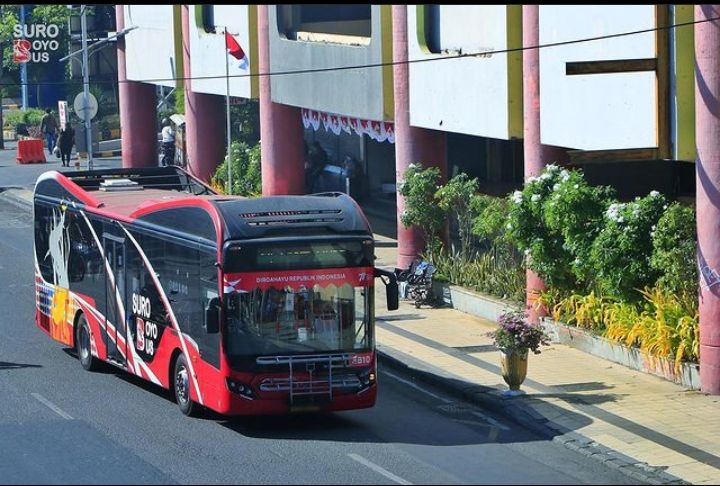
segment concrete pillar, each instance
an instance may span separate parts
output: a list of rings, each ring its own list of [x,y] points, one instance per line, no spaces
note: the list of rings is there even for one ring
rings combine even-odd
[[[259,96],[261,152],[262,190],[263,195],[305,194],[304,173],[303,127],[300,108],[271,102],[271,80],[269,76],[259,76]],[[260,73],[270,73],[270,59],[268,5],[258,5],[258,29],[259,69]]]
[[[720,269],[720,177],[720,58],[720,21],[702,22],[707,19],[720,16],[720,5],[695,5],[695,54],[696,142],[697,151],[696,170],[696,194],[698,249],[698,261],[700,269],[699,321],[700,331],[700,378],[702,391],[715,395],[720,394],[720,285],[715,284],[714,276]]]
[[[407,5],[392,5],[393,59],[396,63],[393,67],[394,90],[396,179],[399,185],[408,166],[413,163],[421,163],[423,167],[439,167],[442,174],[442,184],[447,180],[447,138],[445,132],[419,128],[410,126],[409,107],[409,81],[408,50]],[[397,192],[397,200],[398,268],[407,268],[413,260],[424,248],[424,237],[418,228],[405,228],[400,218],[405,206],[404,198]]]
[[[209,182],[217,166],[223,161],[226,154],[226,112],[224,96],[196,93],[192,92],[189,26],[189,5],[182,5],[181,10],[183,63],[185,106],[186,142],[188,162],[187,169],[193,175],[204,181]]]
[[[539,59],[540,55],[540,49],[525,49],[523,53],[523,99],[524,133],[524,176],[526,180],[530,177],[537,176],[542,172],[545,165],[552,162],[567,163],[569,159],[567,152],[561,148],[541,144]],[[538,294],[546,289],[544,281],[533,271],[527,269],[526,278],[526,308],[531,322],[538,323],[540,317],[547,315],[547,309],[534,310],[534,304]],[[539,46],[539,5],[523,5],[522,12],[523,46]]]
[[[127,81],[126,70],[125,41],[121,36],[117,43],[119,95],[119,104],[121,136],[122,164],[124,168],[149,167],[154,167],[158,165],[156,94],[155,85],[132,81]],[[123,5],[116,5],[116,16],[117,30],[121,31],[125,26]]]

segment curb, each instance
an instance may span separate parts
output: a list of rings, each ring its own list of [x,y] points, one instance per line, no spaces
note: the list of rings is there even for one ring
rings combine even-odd
[[[16,192],[18,190],[25,190],[24,188],[12,187],[0,187],[0,197],[6,201],[22,209],[32,212],[33,208],[32,202],[26,199],[19,196]]]
[[[105,157],[115,157],[123,155],[121,150],[111,150],[113,151],[108,151],[94,152],[92,157],[96,157],[100,158]],[[87,158],[87,154],[84,152],[79,152],[77,157],[85,159]]]
[[[378,361],[390,367],[408,374],[413,377],[437,387],[450,394],[473,403],[522,426],[569,449],[604,463],[609,467],[617,470],[630,477],[652,484],[693,484],[665,472],[663,467],[650,466],[600,444],[581,434],[566,428],[549,420],[528,406],[514,398],[507,398],[500,395],[500,391],[494,388],[470,384],[463,385],[455,380],[442,377],[413,365],[412,361],[422,362],[413,358],[401,360],[378,348]]]

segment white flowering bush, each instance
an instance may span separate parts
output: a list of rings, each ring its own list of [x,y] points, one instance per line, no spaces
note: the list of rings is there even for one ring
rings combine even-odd
[[[627,203],[616,202],[609,205],[604,214],[604,225],[592,245],[590,252],[590,260],[595,272],[596,283],[601,291],[606,295],[629,300],[637,300],[643,297],[637,290],[654,285],[659,275],[659,271],[650,265],[650,259],[652,254],[654,233],[660,218],[668,207],[665,197],[656,191],[652,191],[649,195]]]
[[[570,290],[576,287],[576,280],[571,265],[574,258],[564,242],[561,231],[546,224],[545,209],[553,194],[554,190],[569,180],[570,174],[567,170],[561,170],[556,164],[548,164],[540,176],[529,178],[521,191],[516,191],[509,196],[509,206],[508,221],[506,226],[508,239],[526,256],[527,266],[541,276],[548,285],[563,290]]]
[[[677,202],[671,204],[659,220],[656,227],[652,227],[653,239],[653,250],[650,262],[651,266],[662,275],[658,280],[658,285],[667,290],[697,302],[698,280],[698,267],[696,263],[697,239],[696,216],[694,208],[681,205]]]
[[[603,215],[613,201],[614,192],[610,187],[602,186],[591,186],[585,180],[582,172],[577,170],[570,171],[562,169],[559,174],[559,181],[553,185],[552,190],[543,207],[543,215],[546,226],[552,231],[562,235],[564,249],[568,251],[572,256],[570,267],[580,287],[591,288],[595,272],[590,259],[590,255],[593,242],[600,232],[604,225]]]

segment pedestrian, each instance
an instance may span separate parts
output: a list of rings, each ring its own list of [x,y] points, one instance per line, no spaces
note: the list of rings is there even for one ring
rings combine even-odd
[[[47,145],[48,151],[52,154],[53,150],[55,146],[56,136],[58,125],[56,120],[50,108],[45,109],[45,114],[42,118],[40,128],[42,133],[44,134]]]
[[[317,180],[326,164],[327,164],[329,160],[328,155],[319,142],[315,141],[309,151],[308,158],[308,163],[306,167],[306,178],[305,182],[306,188],[306,193],[315,192]]]
[[[162,162],[162,166],[174,165],[175,160],[175,136],[169,119],[165,118],[162,121],[161,137],[162,136],[161,142]]]
[[[65,129],[62,129],[58,138],[58,143],[60,150],[61,157],[63,166],[70,167],[70,160],[72,148],[74,144],[74,139],[75,133],[73,127],[67,122]]]

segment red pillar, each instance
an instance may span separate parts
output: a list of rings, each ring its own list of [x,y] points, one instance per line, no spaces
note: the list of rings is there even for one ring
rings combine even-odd
[[[407,63],[408,55],[407,5],[392,5],[393,58],[396,63],[393,67],[394,89],[394,107],[395,115],[394,122],[395,138],[396,180],[399,185],[409,165],[421,163],[423,167],[440,167],[443,183],[447,178],[447,138],[445,132],[419,128],[410,126],[409,107],[409,67]],[[398,190],[397,201],[398,268],[407,268],[413,260],[424,248],[424,239],[421,232],[416,227],[406,228],[401,221],[401,215],[404,210],[405,202]]]
[[[182,40],[185,102],[186,143],[188,160],[187,167],[190,173],[202,180],[208,182],[214,173],[217,166],[223,161],[226,154],[226,113],[225,100],[223,96],[198,93],[192,92],[189,23],[189,5],[183,5],[181,9],[182,17]]]
[[[567,152],[559,147],[541,145],[540,106],[539,49],[525,49],[523,53],[523,94],[524,128],[524,174],[526,181],[529,177],[537,176],[542,172],[545,165],[552,162],[567,163],[569,159]],[[538,323],[540,317],[547,315],[546,309],[534,310],[534,302],[540,292],[546,289],[544,281],[533,271],[527,269],[526,278],[526,308],[531,322]],[[523,5],[522,12],[523,46],[539,46],[539,5]]]
[[[274,195],[305,194],[304,179],[303,128],[300,108],[271,102],[271,80],[269,76],[259,76],[259,96],[261,151],[262,194],[266,196]],[[258,29],[259,69],[260,73],[270,73],[269,25],[268,20],[268,5],[258,5]]]
[[[696,85],[695,89],[696,111],[696,145],[697,149],[696,172],[696,194],[698,249],[698,260],[700,271],[699,319],[700,331],[700,378],[702,391],[716,395],[720,393],[720,284],[713,285],[713,277],[720,269],[720,189],[720,63],[720,21],[703,22],[707,19],[720,16],[720,5],[695,5],[695,33]]]
[[[121,132],[122,163],[125,168],[148,167],[154,167],[158,165],[156,94],[154,85],[133,81],[127,81],[125,54],[125,39],[121,36],[117,42],[119,95],[119,105]],[[116,5],[116,18],[117,30],[121,31],[124,27],[124,14],[123,5]]]

